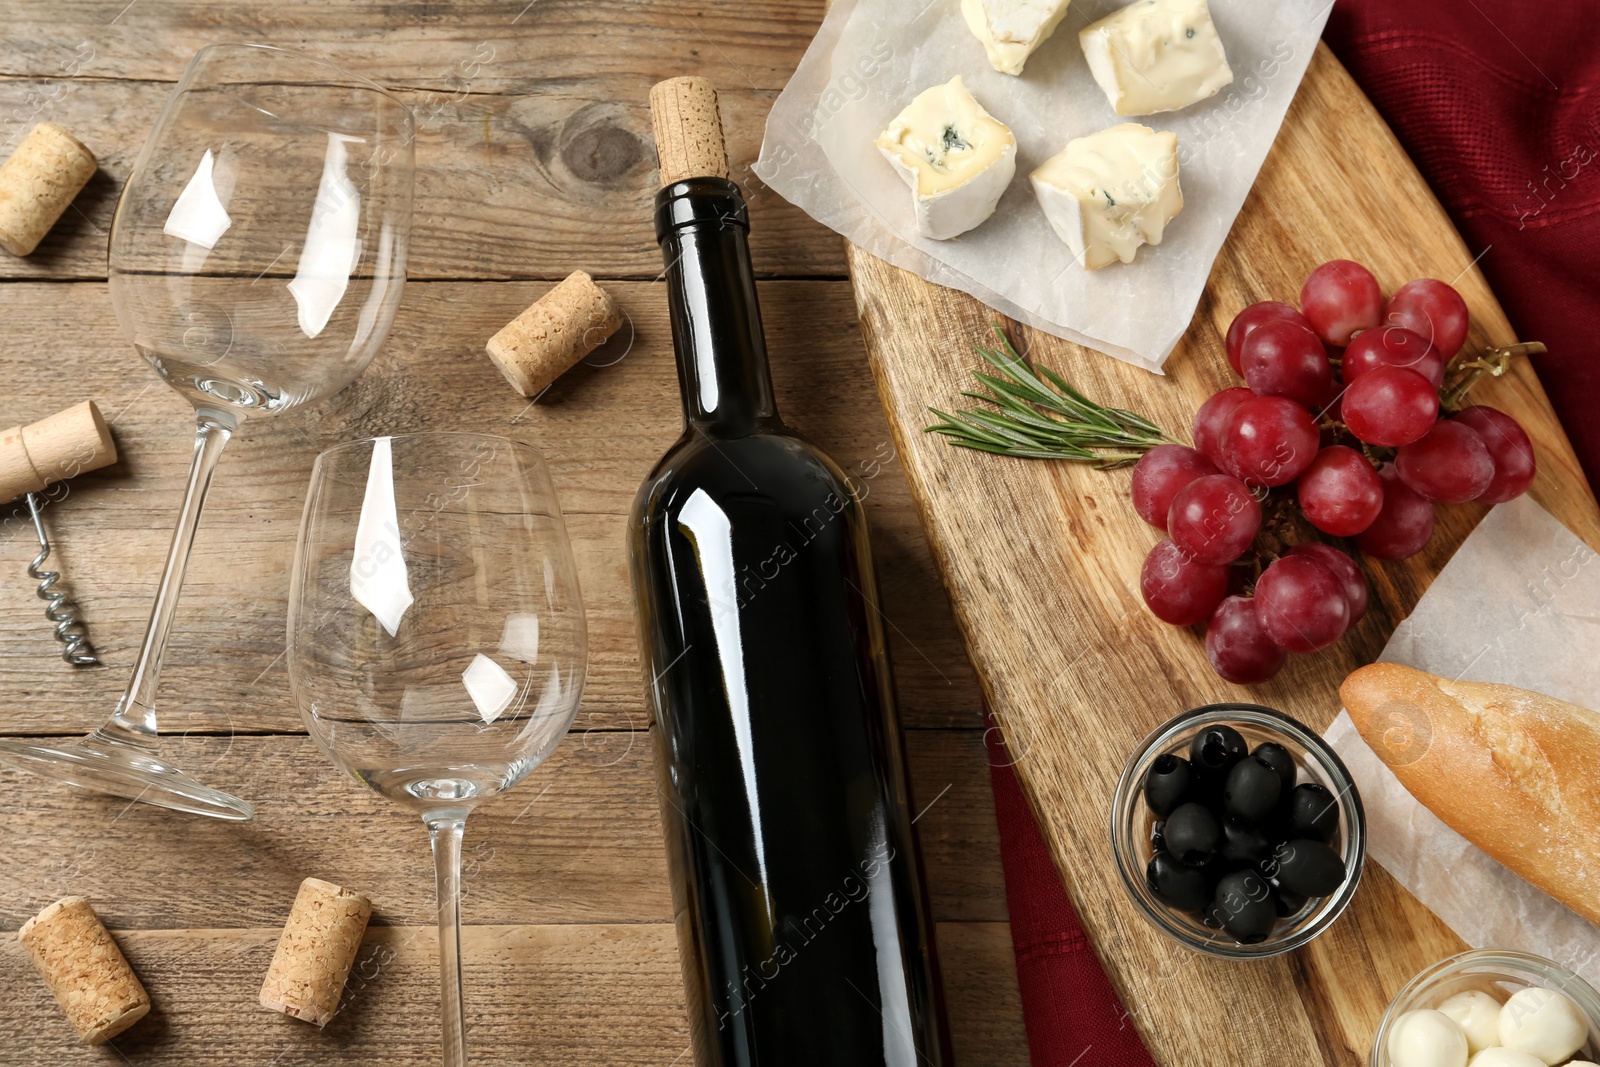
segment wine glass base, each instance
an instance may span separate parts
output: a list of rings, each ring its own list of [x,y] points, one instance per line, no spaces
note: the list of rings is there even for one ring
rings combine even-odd
[[[0,765],[86,788],[166,808],[231,821],[244,821],[254,816],[254,806],[236,796],[203,785],[185,773],[160,759],[154,752],[91,737],[82,741],[59,746],[0,740]]]

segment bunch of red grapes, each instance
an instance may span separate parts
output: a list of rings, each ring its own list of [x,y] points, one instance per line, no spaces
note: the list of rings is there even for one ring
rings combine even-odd
[[[1198,409],[1193,426],[1194,448],[1164,444],[1145,453],[1132,472],[1132,504],[1143,519],[1169,534],[1147,556],[1140,579],[1143,598],[1155,615],[1173,625],[1207,624],[1205,647],[1215,671],[1231,683],[1256,684],[1274,677],[1291,653],[1312,653],[1335,643],[1366,611],[1369,593],[1363,574],[1349,554],[1324,542],[1300,543],[1273,557],[1244,595],[1230,595],[1241,558],[1259,567],[1261,556],[1252,553],[1265,511],[1296,503],[1308,524],[1329,535],[1352,538],[1364,554],[1398,560],[1420,551],[1434,531],[1434,503],[1505,502],[1525,492],[1536,473],[1531,442],[1516,420],[1492,407],[1470,406],[1441,418],[1441,393],[1448,368],[1466,340],[1469,312],[1454,288],[1433,278],[1410,281],[1385,300],[1375,276],[1360,264],[1339,259],[1319,266],[1303,284],[1299,309],[1277,301],[1256,302],[1236,315],[1225,337],[1227,359],[1247,384],[1218,391]]]

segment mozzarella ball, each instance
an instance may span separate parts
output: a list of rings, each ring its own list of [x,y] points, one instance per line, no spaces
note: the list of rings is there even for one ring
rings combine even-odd
[[[1437,1010],[1423,1009],[1405,1013],[1396,1019],[1389,1032],[1387,1047],[1391,1067],[1466,1067],[1468,1059],[1468,1044],[1464,1031],[1451,1019]]]
[[[1438,1005],[1438,1010],[1458,1024],[1465,1033],[1470,1053],[1475,1054],[1486,1048],[1499,1045],[1498,1024],[1501,1003],[1487,992],[1471,990],[1451,996]]]
[[[1506,1048],[1529,1053],[1548,1065],[1562,1064],[1582,1046],[1588,1035],[1588,1023],[1575,1004],[1561,993],[1541,987],[1529,987],[1516,992],[1502,1008],[1498,1020],[1499,1043]]]
[[[1475,1055],[1469,1062],[1469,1067],[1545,1067],[1543,1061],[1527,1053],[1496,1046],[1487,1048]]]

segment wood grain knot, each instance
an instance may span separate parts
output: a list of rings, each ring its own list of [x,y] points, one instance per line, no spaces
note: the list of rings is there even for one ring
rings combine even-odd
[[[609,123],[601,123],[564,131],[560,152],[562,161],[573,176],[587,182],[606,183],[618,180],[633,171],[645,154],[641,139],[627,130]]]

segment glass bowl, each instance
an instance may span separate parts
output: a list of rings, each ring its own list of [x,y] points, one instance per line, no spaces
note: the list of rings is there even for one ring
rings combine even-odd
[[[1448,958],[1418,973],[1391,1002],[1378,1027],[1368,1059],[1368,1067],[1389,1067],[1388,1038],[1393,1022],[1408,1011],[1434,1007],[1452,995],[1469,990],[1482,990],[1503,1003],[1510,995],[1525,987],[1537,985],[1562,992],[1578,1006],[1589,1022],[1589,1040],[1573,1057],[1577,1059],[1600,1060],[1600,994],[1575,973],[1548,959],[1531,954],[1509,950],[1472,950]]]
[[[1180,714],[1152,732],[1129,756],[1116,788],[1111,815],[1112,844],[1122,881],[1138,910],[1161,931],[1196,951],[1221,958],[1251,959],[1275,956],[1306,944],[1333,923],[1356,893],[1365,859],[1365,817],[1359,795],[1345,765],[1316,732],[1279,711],[1252,703],[1209,704]],[[1222,930],[1206,925],[1198,916],[1178,910],[1158,899],[1147,886],[1145,870],[1154,852],[1150,835],[1155,819],[1144,801],[1142,783],[1149,765],[1162,754],[1186,755],[1193,736],[1214,724],[1231,724],[1252,748],[1270,740],[1283,745],[1295,758],[1300,783],[1318,782],[1339,798],[1339,825],[1330,844],[1341,855],[1348,873],[1345,882],[1330,896],[1310,900],[1299,912],[1280,921],[1264,941],[1244,945]]]

